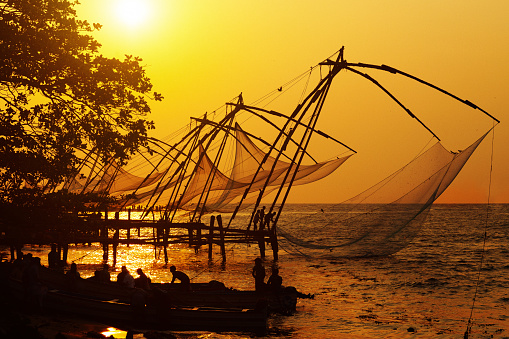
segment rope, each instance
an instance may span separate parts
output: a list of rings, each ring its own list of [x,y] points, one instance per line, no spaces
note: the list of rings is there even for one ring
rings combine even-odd
[[[485,222],[483,244],[482,251],[478,270],[476,286],[474,295],[472,303],[470,315],[467,324],[467,328],[464,334],[464,338],[468,339],[473,324],[472,323],[473,313],[477,296],[480,283],[480,277],[485,255],[486,244],[488,223],[490,211],[491,184],[492,184],[493,159],[494,151],[494,129],[492,135],[491,153],[488,191],[488,196]]]
[[[103,249],[99,246],[98,248],[93,250],[78,258],[70,261],[74,262],[79,261],[86,257],[87,256],[101,249]]]

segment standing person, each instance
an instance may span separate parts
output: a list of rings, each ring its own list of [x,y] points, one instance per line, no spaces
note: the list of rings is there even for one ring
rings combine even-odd
[[[256,258],[255,261],[255,265],[252,270],[252,275],[255,279],[255,291],[260,292],[264,291],[265,287],[264,278],[265,280],[265,269],[260,258]]]
[[[51,250],[48,254],[48,267],[52,269],[58,268],[60,265],[60,254],[58,253],[56,244],[51,244]]]
[[[174,280],[179,280],[181,284],[181,289],[184,291],[189,291],[191,290],[190,281],[189,277],[183,272],[179,271],[177,271],[175,266],[172,265],[170,268],[170,272],[172,272],[173,277],[171,283],[172,284],[176,281]]]
[[[263,206],[262,209],[259,210],[259,229],[263,229],[264,228],[265,210],[265,206]]]
[[[253,227],[255,231],[257,230],[257,226],[260,218],[260,210],[257,210],[255,213],[254,217],[253,218]]]
[[[266,228],[265,227],[265,225],[270,232],[270,223],[274,221],[274,217],[276,214],[276,212],[270,212],[266,214],[264,220],[264,227],[259,228],[262,229]]]

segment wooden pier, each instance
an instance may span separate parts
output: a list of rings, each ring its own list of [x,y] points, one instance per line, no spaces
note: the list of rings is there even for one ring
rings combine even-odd
[[[208,245],[208,259],[213,260],[213,246],[219,246],[223,262],[226,262],[226,244],[258,244],[261,257],[265,257],[266,244],[270,244],[272,248],[274,259],[278,260],[278,253],[277,238],[272,230],[265,229],[259,230],[252,230],[229,228],[224,227],[221,215],[211,216],[209,224],[198,222],[181,222],[177,223],[161,220],[144,220],[118,219],[118,213],[115,219],[93,217],[83,218],[67,232],[53,231],[44,231],[42,235],[32,236],[28,239],[17,239],[16,244],[44,245],[57,244],[62,260],[67,263],[67,253],[69,244],[87,244],[98,243],[102,245],[103,251],[103,260],[108,261],[110,254],[110,247],[114,267],[116,265],[117,249],[119,245],[147,245],[163,249],[165,263],[169,261],[167,249],[170,244],[186,244],[197,249]],[[11,259],[14,259],[15,253],[22,250],[3,240],[4,244],[11,245]]]

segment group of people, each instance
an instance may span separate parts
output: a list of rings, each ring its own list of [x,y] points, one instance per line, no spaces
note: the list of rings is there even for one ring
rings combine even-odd
[[[279,293],[282,288],[282,278],[279,274],[279,269],[273,265],[271,275],[265,284],[265,275],[266,277],[265,269],[260,258],[255,258],[255,264],[252,270],[252,275],[255,280],[255,290],[258,292],[263,292],[268,290],[275,293]]]
[[[117,283],[122,286],[133,288],[150,289],[151,279],[139,267],[136,271],[138,277],[134,278],[124,264],[117,276]],[[182,290],[187,291],[191,289],[190,280],[188,276],[183,272],[177,270],[175,266],[171,266],[169,271],[173,274],[172,285],[176,280],[180,281]],[[48,268],[57,269],[64,267],[60,258],[60,254],[57,250],[56,245],[52,243],[51,250],[48,254]],[[93,276],[87,279],[95,280],[99,282],[106,283],[111,281],[111,277],[108,264],[103,264],[102,268],[95,271]],[[80,274],[77,269],[77,265],[73,262],[66,274],[70,289],[76,289],[77,280],[81,279]]]
[[[135,279],[125,265],[120,268],[122,269],[117,276],[116,282],[121,286],[132,288],[138,288],[146,290],[150,289],[151,280],[140,267],[135,272],[139,275]],[[173,277],[171,284],[175,283],[176,280],[180,281],[182,291],[191,291],[190,278],[183,272],[176,270],[176,266],[170,266],[170,272],[172,273]],[[109,266],[105,263],[101,270],[96,270],[93,277],[87,278],[93,280],[100,282],[106,283],[111,281],[111,277],[109,271]],[[73,262],[66,274],[71,289],[75,289],[77,280],[81,279],[80,274],[77,269],[77,265]]]
[[[270,228],[270,223],[274,221],[274,217],[276,214],[276,212],[270,212],[266,213],[265,210],[265,206],[261,207],[263,208],[257,210],[253,218],[253,222],[254,230],[264,230],[266,226],[267,228],[270,232],[271,226]]]
[[[117,283],[122,286],[130,288],[139,288],[147,290],[151,288],[150,287],[151,279],[145,274],[141,268],[139,268],[135,271],[138,275],[137,279],[133,277],[125,265],[121,267],[121,272],[117,276]]]
[[[251,273],[255,281],[255,290],[259,292],[267,291],[278,292],[282,290],[282,278],[277,267],[273,266],[271,275],[265,284],[266,273],[261,258],[256,258],[254,266]],[[121,286],[132,288],[150,289],[151,280],[140,267],[136,271],[138,277],[134,278],[124,264],[117,276],[116,282]],[[190,279],[184,272],[178,271],[174,265],[169,267],[172,275],[171,285],[178,279],[182,291],[191,291]],[[254,221],[255,229],[258,224],[262,230],[271,220],[275,212],[265,214],[265,207],[257,211]],[[94,271],[94,276],[87,278],[105,283],[110,282],[111,278],[108,264],[103,264],[102,269]],[[72,263],[69,270],[66,274],[71,289],[75,288],[77,280],[81,278],[75,263]],[[54,245],[48,256],[48,266],[51,268],[56,268],[60,266],[59,258]],[[265,219],[265,222],[259,223],[261,219]]]

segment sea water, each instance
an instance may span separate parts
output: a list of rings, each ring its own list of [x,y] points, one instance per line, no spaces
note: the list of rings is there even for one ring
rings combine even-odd
[[[281,248],[277,263],[273,262],[269,245],[264,263],[269,274],[271,265],[278,265],[284,284],[294,286],[301,292],[314,294],[314,299],[299,299],[296,313],[291,316],[270,316],[267,338],[463,338],[470,319],[471,327],[469,338],[509,338],[509,205],[469,205],[434,205],[417,237],[402,251],[386,257],[321,259],[288,254]],[[222,262],[219,248],[214,247],[213,260],[209,262],[207,247],[196,249],[181,245],[172,245],[169,249],[169,264],[165,265],[162,251],[149,246],[121,245],[118,249],[117,265],[111,272],[113,280],[121,265],[126,265],[135,277],[136,268],[141,268],[156,282],[171,281],[170,264],[189,274],[193,282],[222,281],[229,287],[240,289],[253,289],[255,284],[250,272],[259,251],[256,245],[235,244],[227,248],[226,263]],[[91,276],[102,262],[102,246],[70,246],[68,261],[77,263],[83,277]],[[248,333],[235,333],[188,332],[175,334],[180,338],[249,338],[255,335]],[[284,214],[306,214],[329,209],[329,205],[299,205],[285,205]],[[47,264],[47,248],[33,247],[24,249],[42,257],[42,264]],[[294,227],[307,227],[299,224]]]

